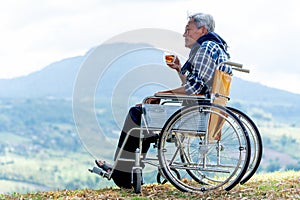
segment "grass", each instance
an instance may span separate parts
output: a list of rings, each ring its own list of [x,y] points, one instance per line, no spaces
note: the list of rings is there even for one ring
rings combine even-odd
[[[170,184],[161,185],[155,184],[143,185],[141,194],[134,194],[132,190],[118,189],[120,188],[113,187],[96,190],[89,189],[77,190],[62,190],[43,192],[38,192],[22,194],[14,193],[9,195],[5,194],[0,195],[0,199],[42,199],[120,199],[141,200],[164,199],[277,199],[300,199],[300,172],[289,171],[287,172],[279,172],[263,174],[257,174],[252,177],[252,179],[244,185],[238,185],[230,191],[218,190],[209,191],[197,194],[180,192]]]

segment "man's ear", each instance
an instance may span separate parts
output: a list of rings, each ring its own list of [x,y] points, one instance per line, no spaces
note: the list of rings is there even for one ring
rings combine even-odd
[[[204,34],[207,34],[208,33],[208,29],[204,26],[203,28]]]
[[[204,26],[203,26],[199,29],[201,29],[201,34],[204,35],[208,33],[208,29]]]
[[[200,27],[197,31],[197,32],[200,36],[200,37],[208,33],[208,31],[206,27],[204,26]]]

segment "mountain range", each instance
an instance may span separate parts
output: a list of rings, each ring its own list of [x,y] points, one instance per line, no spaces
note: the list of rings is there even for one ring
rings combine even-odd
[[[65,59],[52,63],[41,70],[28,75],[11,79],[0,79],[0,98],[40,98],[45,97],[68,98],[72,97],[75,82],[81,67],[93,50],[92,49],[84,55]],[[286,91],[268,87],[259,83],[248,81],[235,77],[234,77],[232,82],[231,91],[231,98],[233,102],[240,102],[239,106],[248,105],[246,106],[254,105],[272,110],[272,114],[285,116],[291,114],[291,113],[296,114],[300,112],[300,107],[298,103],[300,100],[300,95]],[[105,87],[101,94],[105,96],[112,95],[111,92],[117,81],[122,78],[123,75],[130,72],[136,66],[140,66],[145,63],[149,63],[163,65],[162,56],[161,51],[150,50],[148,49],[144,52],[141,51],[130,53],[125,57],[120,56],[119,60],[114,60],[110,66],[110,69],[106,69],[107,75],[102,77],[106,82],[104,83]],[[145,46],[145,44],[109,44],[105,46],[105,54],[112,54],[119,49],[138,49]],[[101,63],[95,63],[95,66],[101,66]],[[148,78],[151,74],[147,74],[143,75]],[[162,74],[163,79],[167,77]]]

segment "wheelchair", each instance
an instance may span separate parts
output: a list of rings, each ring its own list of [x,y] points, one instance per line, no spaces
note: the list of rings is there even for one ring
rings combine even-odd
[[[219,188],[229,191],[238,184],[245,184],[253,175],[259,166],[262,155],[262,140],[258,129],[253,121],[244,113],[237,109],[225,106],[228,100],[231,81],[231,75],[225,73],[219,70],[216,70],[214,76],[211,92],[205,95],[179,95],[159,94],[147,97],[143,100],[142,107],[142,112],[141,125],[138,129],[139,135],[139,148],[136,149],[134,159],[130,159],[122,158],[121,153],[128,138],[133,130],[130,130],[126,137],[120,150],[116,157],[115,162],[110,172],[103,172],[100,168],[96,167],[89,169],[90,172],[95,173],[107,179],[111,179],[117,163],[121,161],[134,163],[131,172],[131,182],[135,193],[140,193],[143,182],[142,171],[146,163],[158,168],[157,182],[163,184],[168,181],[179,190],[185,192],[202,192]],[[143,141],[150,137],[155,138],[153,147],[157,149],[156,157],[142,156]],[[235,63],[230,61],[226,61],[219,64],[217,69],[223,64],[231,65],[233,70],[250,73],[248,69],[243,69],[241,64]],[[149,98],[154,98],[159,99],[160,104],[150,104],[146,103]]]

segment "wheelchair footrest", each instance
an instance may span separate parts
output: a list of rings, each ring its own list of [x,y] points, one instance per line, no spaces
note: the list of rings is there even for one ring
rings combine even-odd
[[[104,178],[106,178],[110,179],[110,173],[109,173],[105,171],[100,168],[96,167],[93,167],[93,169],[88,169],[89,172],[94,173]]]

